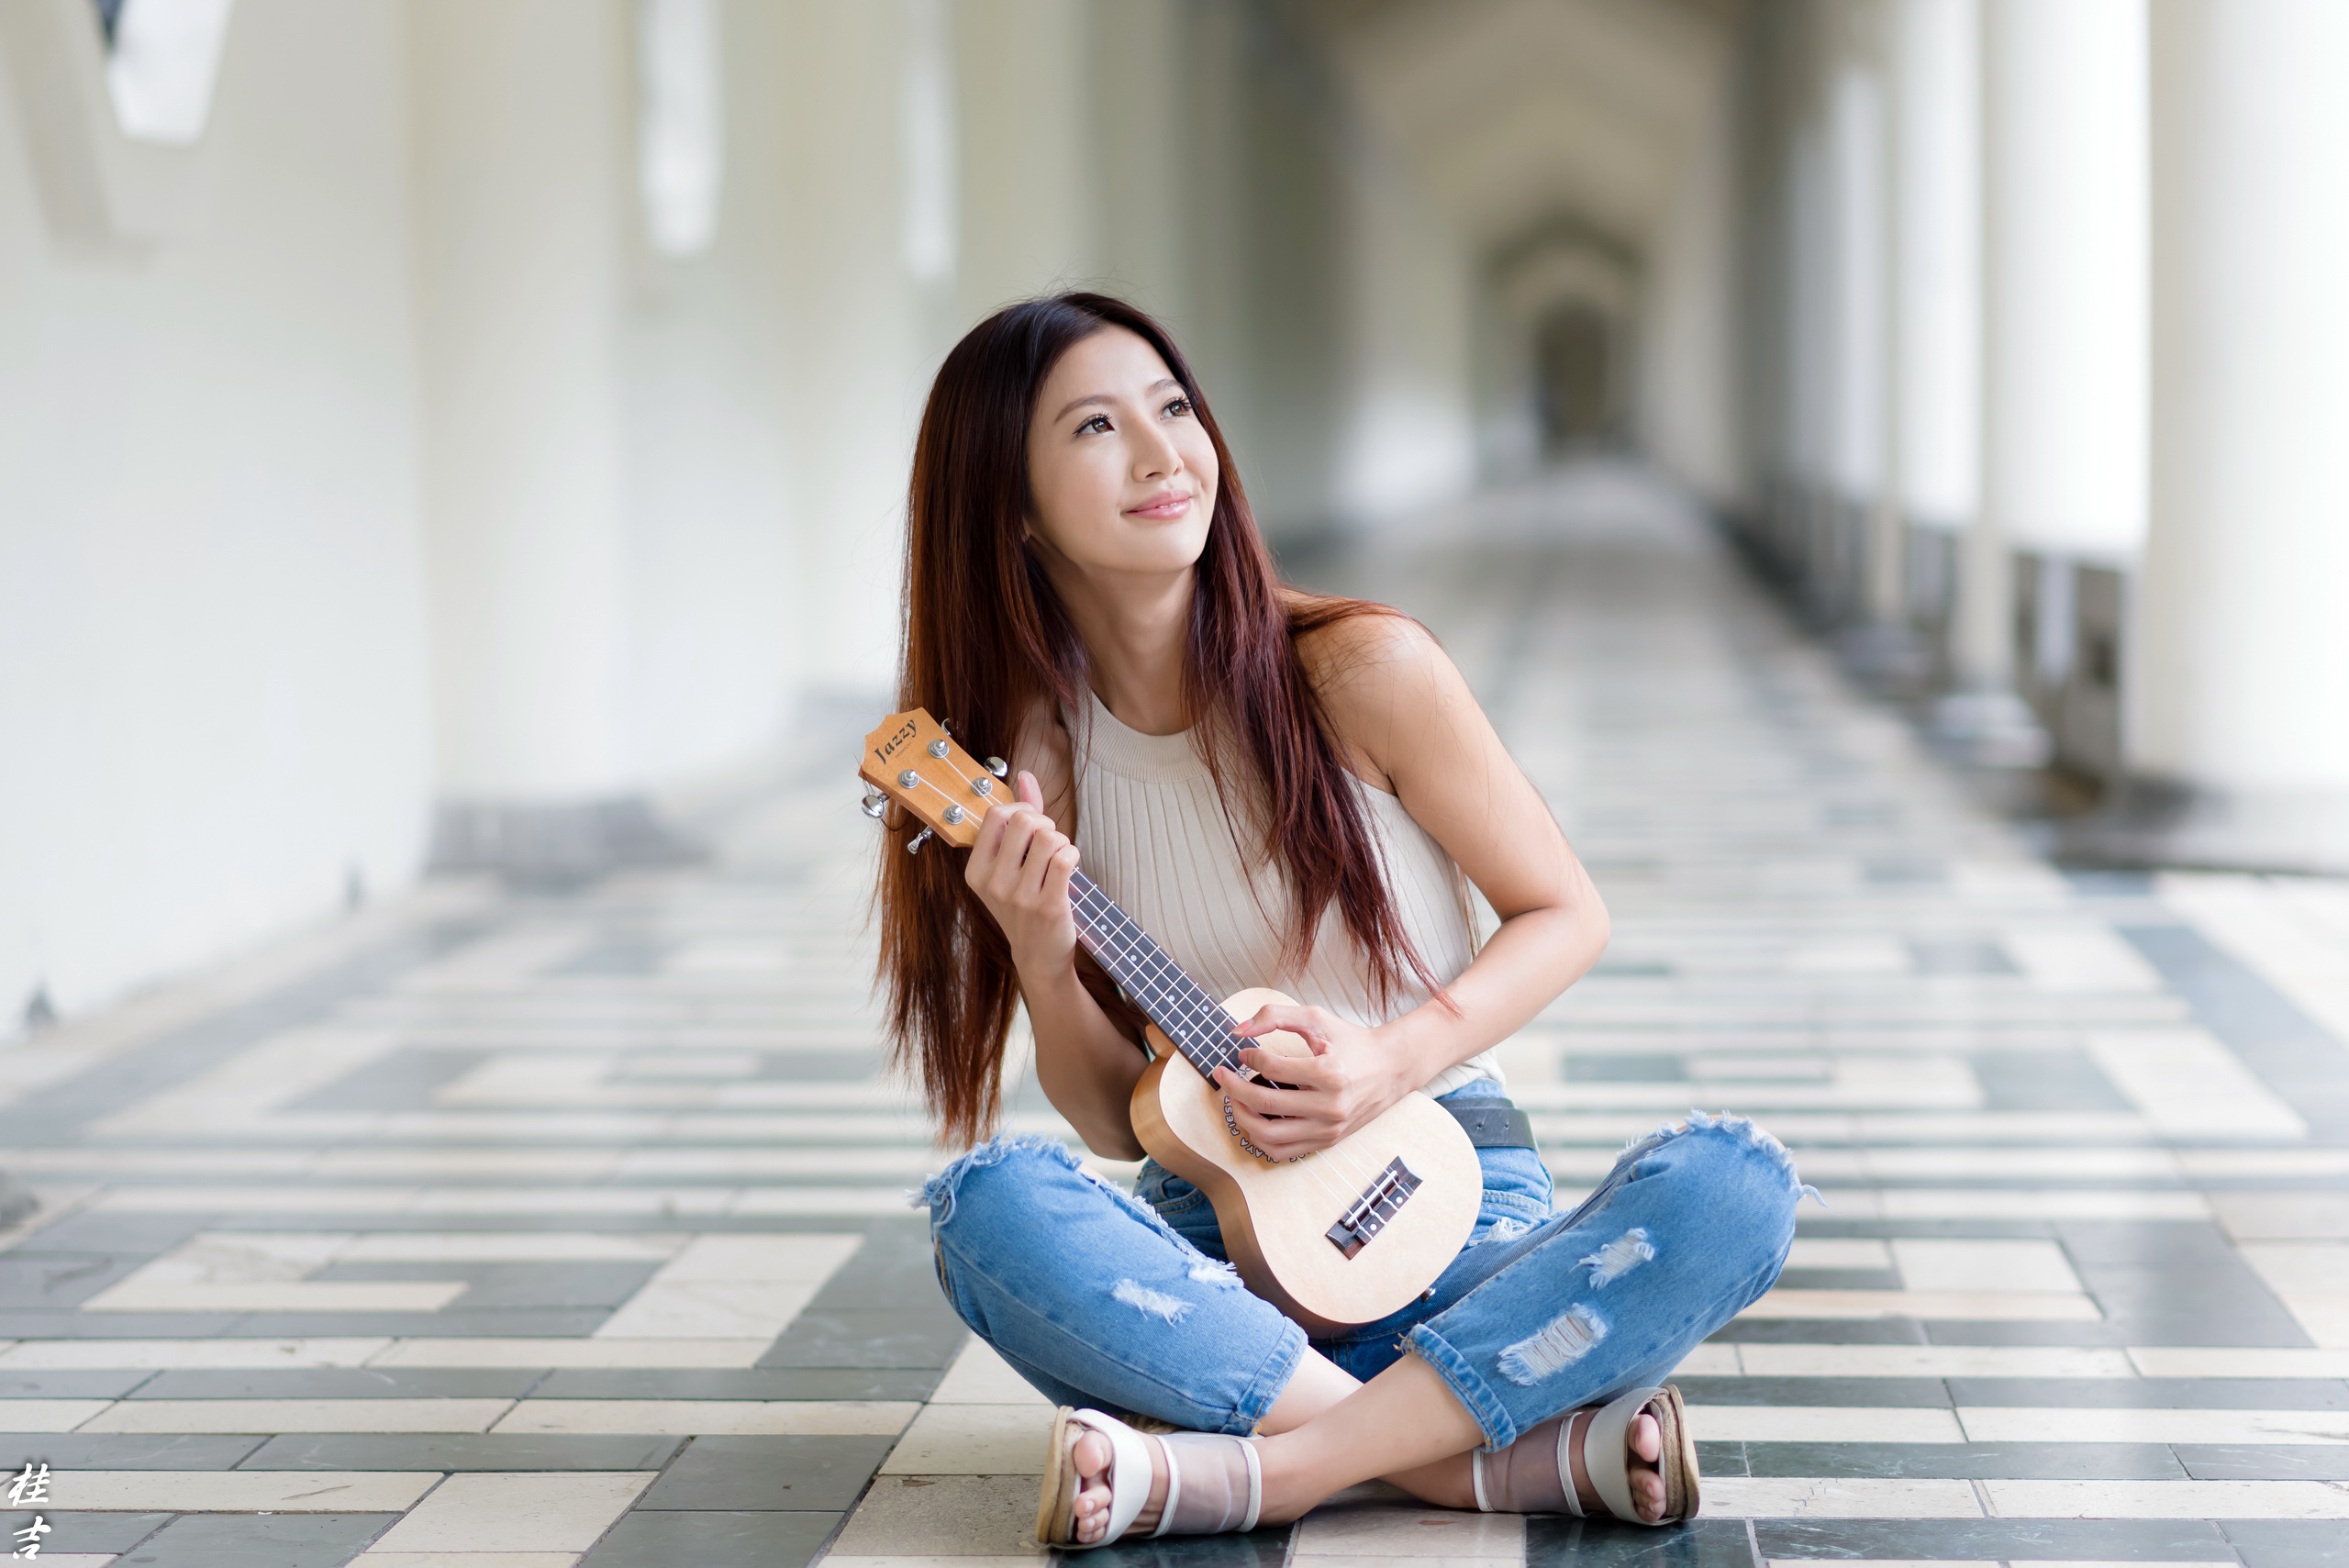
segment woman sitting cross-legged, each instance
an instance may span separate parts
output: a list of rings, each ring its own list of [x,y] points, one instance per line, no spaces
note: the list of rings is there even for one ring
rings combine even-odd
[[[1059,1407],[1037,1526],[1045,1543],[1078,1548],[1138,1535],[1230,1530],[1296,1518],[1340,1489],[1380,1476],[1439,1506],[1673,1522],[1698,1509],[1698,1463],[1671,1369],[1776,1280],[1801,1189],[1783,1148],[1741,1118],[1698,1115],[1636,1142],[1572,1211],[1553,1214],[1550,1177],[1507,1095],[1495,1049],[1585,973],[1607,943],[1607,912],[1556,824],[1442,651],[1416,622],[1377,605],[1311,595],[1279,584],[1196,379],[1163,328],[1121,301],[1076,294],[1010,306],[975,328],[944,361],[922,418],[910,495],[903,703],[952,718],[963,743],[1008,757],[1017,773],[964,859],[941,850],[884,856],[879,904],[894,1040],[951,1138],[971,1139],[996,1122],[1008,1030],[1024,1006],[1042,1091],[1094,1151],[1118,1161],[1142,1156],[1129,1103],[1146,1066],[1140,1015],[1080,947],[1069,895],[1077,865],[1210,993],[1271,984],[1301,1000],[1256,1011],[1237,1032],[1299,1037],[1310,1057],[1249,1050],[1213,1075],[1232,1135],[1270,1163],[1328,1151],[1421,1089],[1475,1128],[1484,1191],[1472,1233],[1420,1297],[1384,1319],[1314,1338],[1238,1279],[1208,1195],[1152,1162],[1130,1195],[1091,1173],[1056,1140],[987,1140],[928,1184],[940,1280],[970,1329]],[[1500,917],[1481,949],[1473,940],[1464,874]]]

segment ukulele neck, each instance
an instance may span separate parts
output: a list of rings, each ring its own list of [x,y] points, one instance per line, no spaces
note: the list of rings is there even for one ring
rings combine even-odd
[[[1235,1034],[1230,1016],[1178,965],[1140,926],[1080,871],[1072,875],[1070,894],[1078,942],[1097,960],[1125,994],[1206,1078],[1219,1065],[1242,1070],[1238,1054],[1249,1042]]]

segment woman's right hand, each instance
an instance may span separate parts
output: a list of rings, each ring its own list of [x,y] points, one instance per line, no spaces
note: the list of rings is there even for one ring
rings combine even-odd
[[[1079,851],[1043,812],[1040,785],[1032,773],[1023,769],[1017,776],[1014,798],[988,810],[966,862],[966,881],[1007,935],[1016,964],[1025,977],[1038,979],[1073,969],[1076,942],[1069,895],[1070,878],[1078,866]]]

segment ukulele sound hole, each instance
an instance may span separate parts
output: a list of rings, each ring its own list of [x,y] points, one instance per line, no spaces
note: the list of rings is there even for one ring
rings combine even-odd
[[[1383,1229],[1422,1183],[1399,1157],[1393,1160],[1325,1235],[1350,1260]]]

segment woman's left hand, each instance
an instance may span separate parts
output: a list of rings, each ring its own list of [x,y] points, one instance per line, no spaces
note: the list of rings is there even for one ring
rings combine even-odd
[[[1264,1078],[1291,1087],[1278,1088],[1246,1079],[1230,1067],[1217,1070],[1216,1084],[1229,1099],[1233,1118],[1245,1139],[1266,1155],[1284,1160],[1326,1149],[1364,1127],[1414,1088],[1404,1055],[1370,1030],[1314,1006],[1266,1006],[1235,1028],[1242,1037],[1253,1038],[1275,1031],[1289,1031],[1310,1046],[1311,1056],[1282,1055],[1256,1047],[1241,1051],[1241,1062]]]

